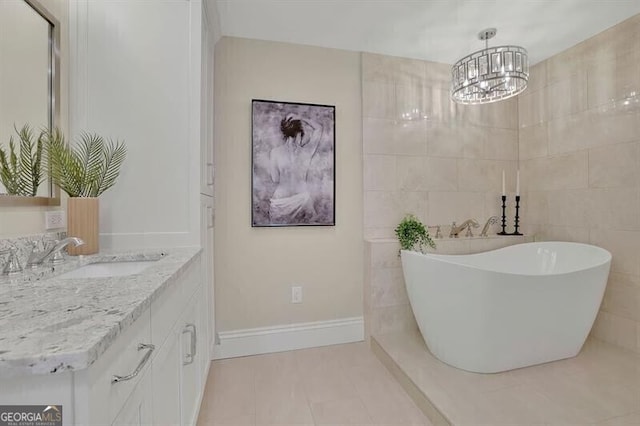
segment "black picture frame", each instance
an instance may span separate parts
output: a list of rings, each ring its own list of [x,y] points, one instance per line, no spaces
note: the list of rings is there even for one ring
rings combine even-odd
[[[252,204],[252,227],[327,226],[335,226],[336,161],[335,142],[335,105],[252,99]]]

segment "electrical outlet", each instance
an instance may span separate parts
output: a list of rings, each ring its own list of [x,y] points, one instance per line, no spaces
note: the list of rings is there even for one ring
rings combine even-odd
[[[302,287],[300,286],[292,286],[291,289],[291,303],[302,303]]]
[[[60,210],[55,211],[49,211],[45,212],[45,229],[47,230],[63,228],[66,226],[65,215],[64,211]]]

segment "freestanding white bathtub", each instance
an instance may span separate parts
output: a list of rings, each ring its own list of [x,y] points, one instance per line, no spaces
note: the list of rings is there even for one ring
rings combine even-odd
[[[481,373],[494,373],[576,356],[590,332],[602,300],[610,268],[611,254],[600,247],[568,242],[540,242],[521,244],[483,253],[468,255],[448,255],[426,254],[410,251],[401,251],[405,281],[411,305],[419,328],[430,351],[443,362],[464,370]]]

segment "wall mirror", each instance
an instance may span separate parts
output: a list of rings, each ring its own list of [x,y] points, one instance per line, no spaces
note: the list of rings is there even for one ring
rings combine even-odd
[[[37,136],[43,128],[59,127],[60,72],[59,67],[59,47],[60,29],[58,20],[37,0],[0,0],[0,143],[7,151],[11,135],[18,143],[18,138],[14,126],[19,128],[28,123]],[[0,206],[37,206],[60,205],[59,190],[46,179],[39,186],[36,196],[20,196],[8,195],[5,187],[0,183]]]

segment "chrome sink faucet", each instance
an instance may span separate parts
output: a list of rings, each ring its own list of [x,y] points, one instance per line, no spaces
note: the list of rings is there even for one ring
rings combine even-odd
[[[488,232],[489,226],[493,224],[497,224],[499,220],[498,216],[491,216],[487,221],[484,226],[481,232],[480,236],[482,237],[486,237],[488,236]]]
[[[455,222],[452,223],[449,238],[458,238],[461,231],[467,228],[466,237],[472,237],[473,235],[471,231],[471,227],[478,228],[479,226],[478,222],[474,219],[469,219],[465,221],[460,225],[458,227]]]
[[[77,237],[69,237],[59,241],[56,241],[47,248],[38,252],[35,243],[27,262],[27,267],[33,268],[43,264],[48,259],[51,263],[56,264],[64,262],[64,258],[62,255],[62,251],[67,245],[72,244],[76,247],[84,244],[83,240]]]

